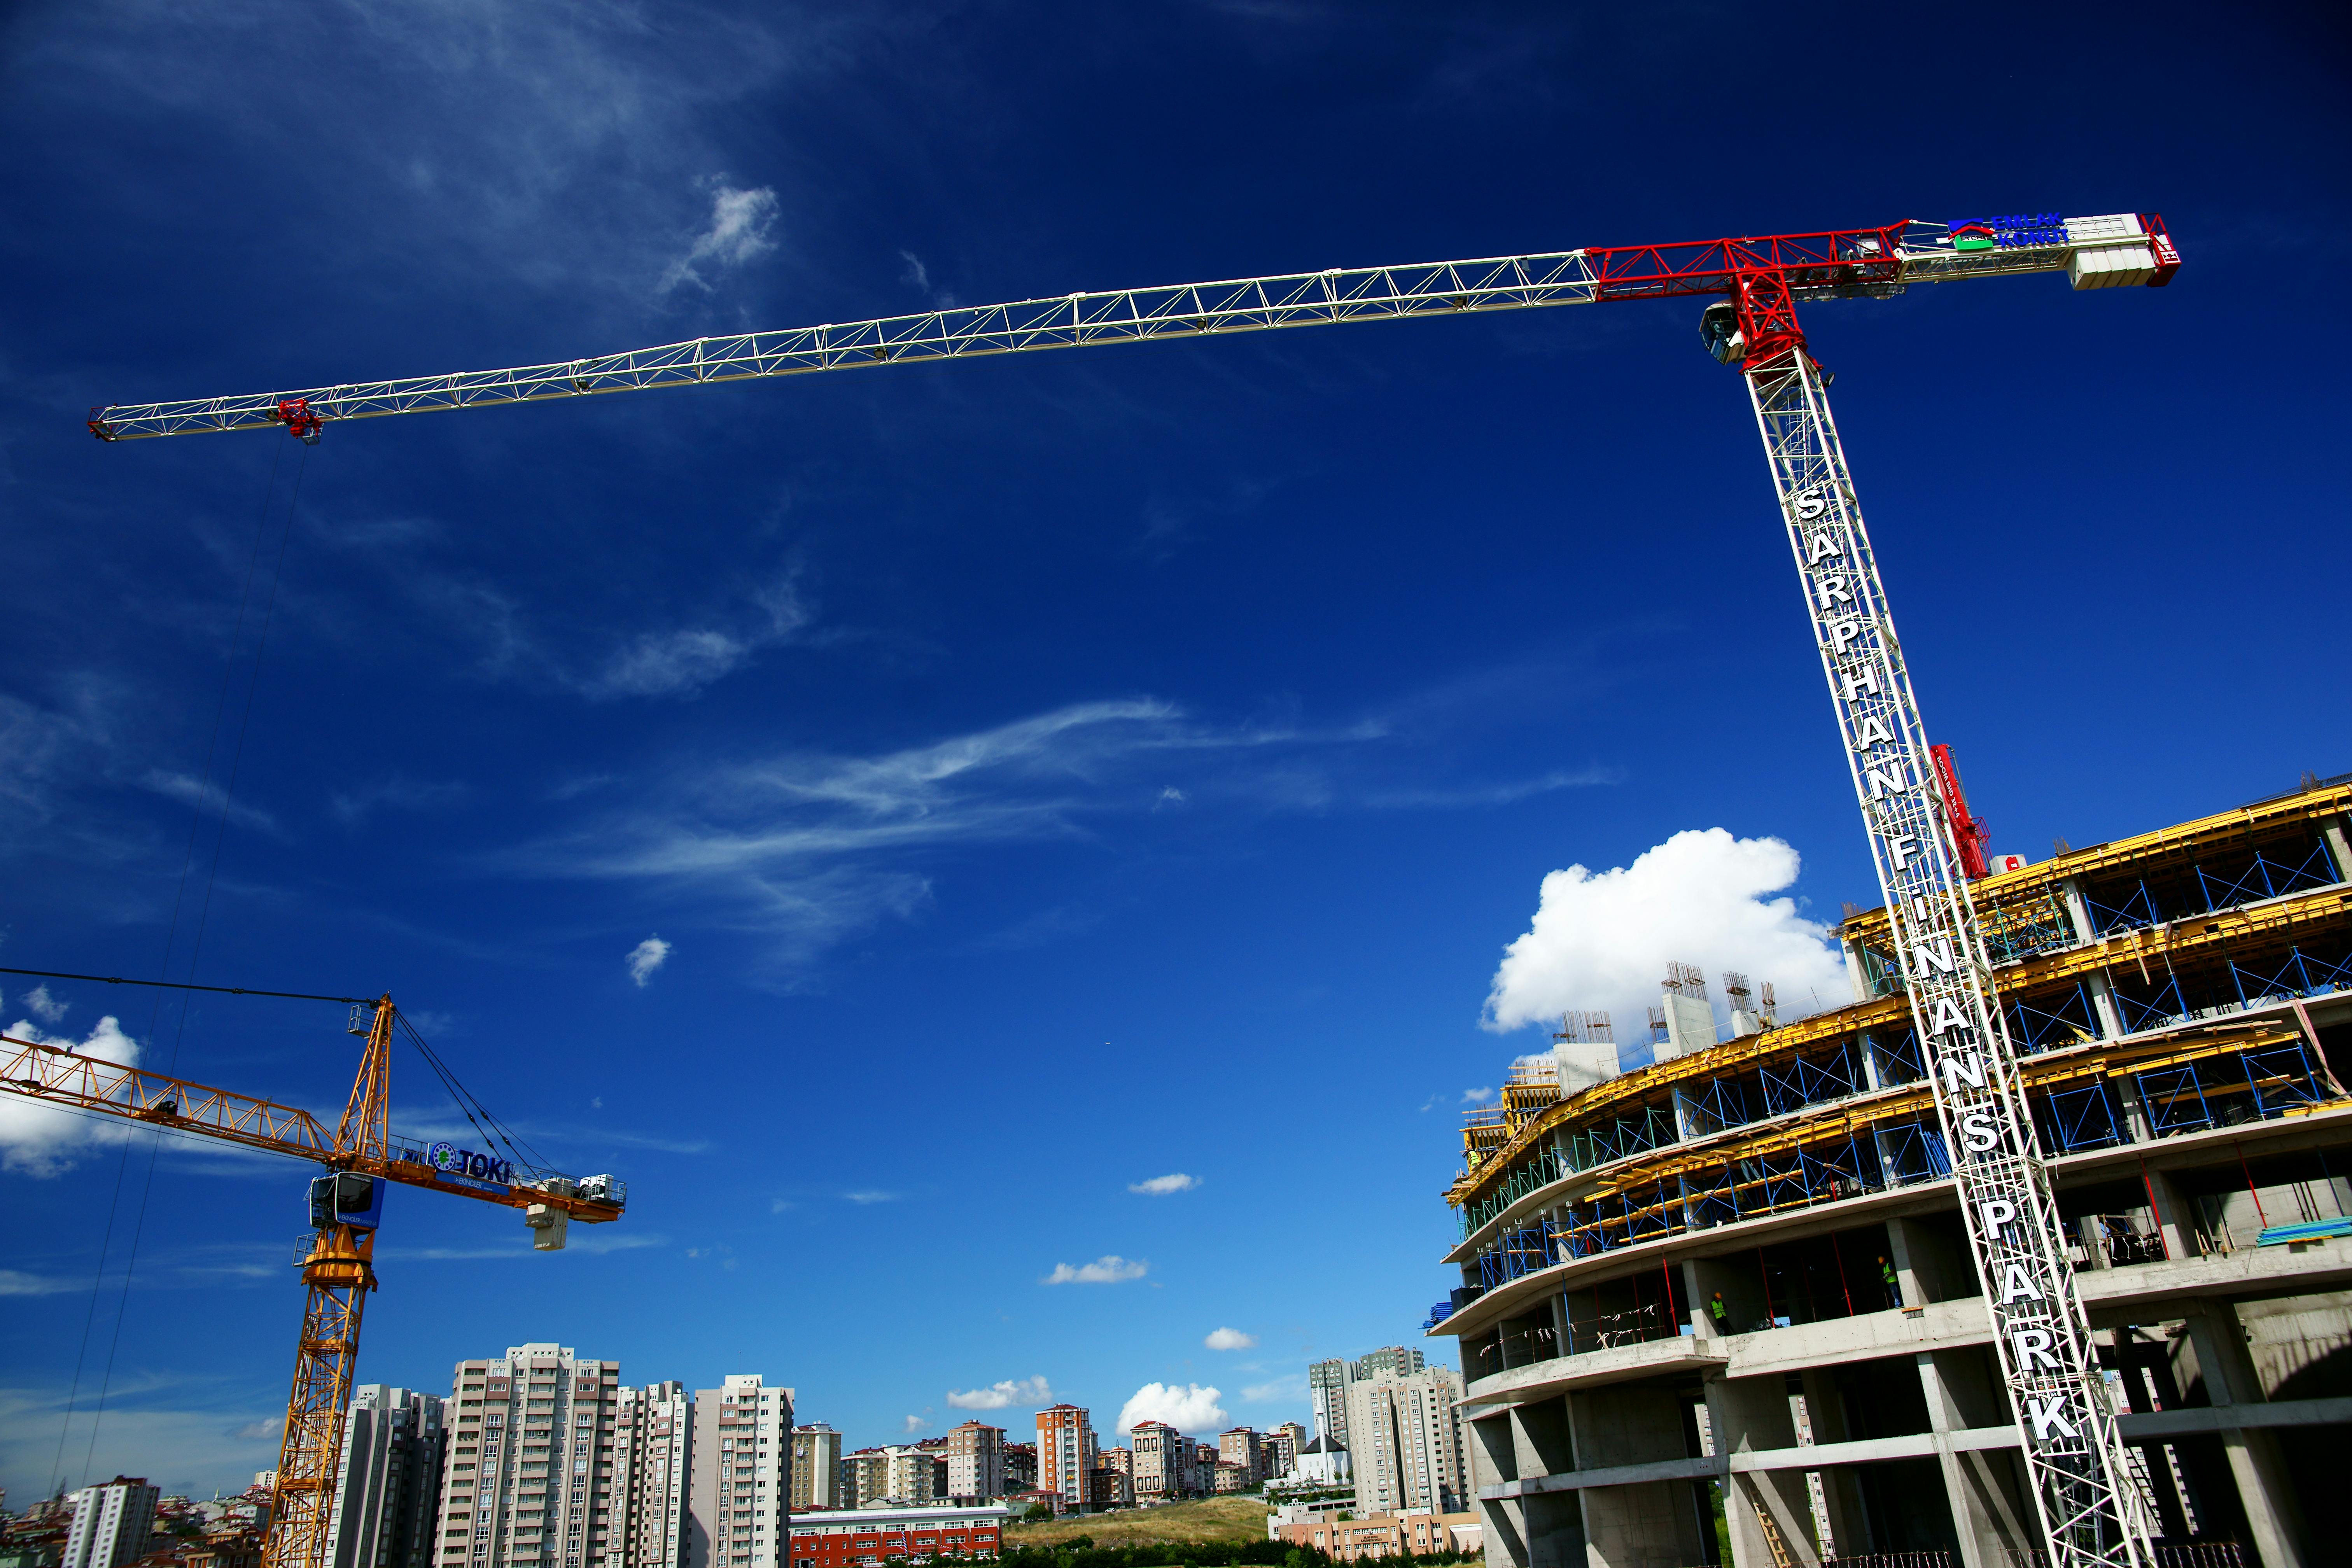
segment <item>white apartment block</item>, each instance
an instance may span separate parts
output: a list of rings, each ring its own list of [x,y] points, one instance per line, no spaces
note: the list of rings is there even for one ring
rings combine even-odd
[[[445,1401],[438,1396],[382,1384],[362,1384],[353,1388],[331,1508],[326,1558],[329,1568],[432,1568],[445,1444]]]
[[[612,1463],[618,1391],[618,1363],[578,1359],[572,1349],[551,1343],[529,1343],[509,1349],[503,1358],[460,1362],[445,1414],[446,1438],[436,1534],[442,1568],[595,1568],[607,1563],[612,1514]]]
[[[760,1374],[728,1374],[721,1388],[698,1391],[695,1398],[690,1458],[689,1519],[685,1568],[787,1568],[792,1457],[793,1390],[766,1386]]]
[[[842,1435],[827,1424],[818,1423],[793,1427],[790,1509],[793,1514],[845,1508],[841,1478]]]
[[[1405,1375],[1378,1375],[1348,1384],[1347,1417],[1358,1514],[1392,1513],[1410,1509],[1453,1514],[1471,1509],[1464,1426],[1456,1406],[1463,1396],[1462,1375],[1452,1368],[1426,1367]]]
[[[160,1489],[143,1480],[118,1476],[110,1483],[85,1488],[69,1495],[73,1510],[60,1568],[121,1568],[142,1555],[152,1526]]]
[[[613,1497],[607,1568],[686,1568],[688,1533],[688,1490],[692,1434],[692,1401],[681,1382],[672,1381],[618,1390],[613,1447]]]

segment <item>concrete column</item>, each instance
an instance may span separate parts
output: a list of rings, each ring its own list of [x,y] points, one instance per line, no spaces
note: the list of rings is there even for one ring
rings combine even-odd
[[[1790,1562],[1803,1568],[1819,1568],[1821,1558],[1811,1526],[1810,1501],[1801,1471],[1734,1471],[1727,1487],[1726,1511],[1733,1553],[1733,1568],[1777,1568],[1777,1560],[1759,1513],[1766,1512]],[[1751,1378],[1707,1377],[1705,1386],[1716,1453],[1735,1458],[1743,1452],[1795,1447],[1797,1436],[1785,1375],[1775,1373]]]
[[[1842,934],[1840,940],[1853,1001],[1864,1002],[1871,1000],[1872,994],[1867,968],[1862,954],[1860,944]]]
[[[1591,1489],[1572,1495],[1581,1500],[1580,1533],[1585,1568],[1677,1568],[1704,1560],[1705,1552],[1690,1486],[1686,1481],[1662,1481]],[[1654,1384],[1627,1384],[1570,1393],[1566,1398],[1567,1421],[1577,1468],[1587,1469],[1689,1458],[1680,1396]],[[1536,1568],[1546,1568],[1540,1537],[1531,1540]]]
[[[2089,912],[2087,899],[2081,878],[2069,877],[2058,879],[2057,889],[2068,913],[2077,943],[2089,942],[2096,940],[2095,925]]]
[[[1948,1238],[1917,1219],[1890,1218],[1886,1224],[1906,1307],[1915,1307],[1972,1294],[1976,1284],[1973,1261]]]
[[[2294,1491],[2273,1429],[2224,1427],[2221,1434],[2256,1552],[2264,1568],[2307,1568],[2315,1560],[2305,1553],[2307,1537]],[[2246,1334],[2231,1302],[2214,1300],[2192,1302],[2185,1318],[2210,1402],[2218,1407],[2260,1404],[2267,1399],[2246,1344]]]
[[[2153,1130],[2134,1079],[2126,1074],[2108,1080],[2116,1087],[2119,1105],[2126,1125],[2126,1135],[2132,1142],[2145,1144],[2155,1141]]]
[[[2338,816],[2326,819],[2322,829],[2336,868],[2337,881],[2352,880],[2352,837],[2347,837],[2345,818]]]
[[[2119,1039],[2126,1032],[2109,978],[2104,971],[2094,971],[2084,978],[2102,1039]]]
[[[2168,1260],[2180,1261],[2197,1257],[2195,1226],[2189,1210],[2163,1169],[2144,1166],[2144,1186],[2149,1195],[2154,1211],[2154,1220],[2161,1235]]]
[[[2005,1392],[1990,1376],[1985,1350],[1974,1349],[1920,1353],[1916,1356],[1951,1517],[1961,1550],[1963,1568],[2007,1568],[2012,1562],[2032,1560],[2041,1541],[2038,1517],[2025,1490],[2019,1457],[2015,1450],[1953,1450],[1948,1433],[2016,1419]]]

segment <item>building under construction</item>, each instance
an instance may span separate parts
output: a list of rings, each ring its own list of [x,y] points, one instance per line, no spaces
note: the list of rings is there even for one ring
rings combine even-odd
[[[1499,1106],[1473,1115],[1464,1135],[1466,1169],[1445,1195],[1459,1215],[1462,1287],[1432,1312],[1429,1332],[1460,1339],[1473,1475],[1491,1568],[1669,1568],[1722,1561],[1717,1516],[1735,1568],[1927,1551],[1967,1568],[2023,1568],[2043,1543],[1908,1004],[1881,910],[1851,912],[1839,929],[1855,1000],[1784,1025],[1733,975],[1729,1026],[1717,1027],[1703,975],[1676,964],[1652,1020],[1651,1064],[1616,1072],[1620,1045],[1604,1017],[1571,1016],[1553,1054],[1516,1067]],[[1998,872],[1971,885],[2137,1490],[2164,1547],[2218,1542],[2194,1557],[2280,1568],[2341,1559],[2315,1538],[2352,1426],[2352,1110],[2338,1071],[2352,1071],[2352,775],[2200,820]]]

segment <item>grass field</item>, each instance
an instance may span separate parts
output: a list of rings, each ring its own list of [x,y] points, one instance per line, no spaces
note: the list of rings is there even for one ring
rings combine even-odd
[[[1156,1543],[1264,1541],[1268,1510],[1262,1497],[1228,1495],[1145,1509],[1124,1509],[1099,1514],[1066,1517],[1051,1521],[1007,1526],[1006,1548],[1051,1548],[1084,1535],[1100,1548]]]

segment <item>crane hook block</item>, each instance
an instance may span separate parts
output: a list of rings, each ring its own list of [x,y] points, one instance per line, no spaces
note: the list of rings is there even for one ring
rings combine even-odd
[[[324,418],[312,410],[307,398],[280,399],[275,409],[274,418],[287,426],[290,433],[308,445],[318,445]]]

